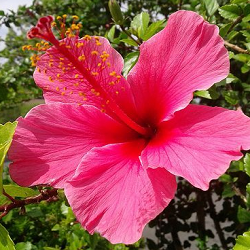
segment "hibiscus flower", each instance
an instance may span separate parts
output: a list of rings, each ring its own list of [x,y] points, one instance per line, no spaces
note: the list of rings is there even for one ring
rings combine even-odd
[[[250,148],[250,119],[240,111],[234,111],[221,108],[189,104],[195,90],[205,90],[228,75],[229,69],[229,58],[222,39],[218,34],[218,27],[210,24],[197,14],[189,11],[178,11],[170,16],[166,27],[160,32],[141,45],[139,60],[126,79],[121,74],[123,66],[123,59],[110,45],[105,38],[97,36],[77,37],[79,25],[74,24],[67,31],[63,25],[62,37],[66,34],[65,38],[57,40],[50,29],[54,24],[51,16],[41,18],[36,27],[32,28],[28,34],[30,38],[37,37],[46,40],[53,45],[38,59],[34,77],[36,84],[43,89],[46,104],[35,107],[23,118],[18,118],[18,124],[9,155],[13,162],[10,166],[10,173],[13,180],[23,187],[44,184],[64,189],[69,202],[79,222],[91,233],[96,231],[113,243],[133,243],[139,239],[146,224],[163,210],[174,196],[176,188],[176,176],[181,176],[197,188],[208,190],[210,180],[217,178],[226,171],[231,161],[240,159],[242,155],[241,150]]]

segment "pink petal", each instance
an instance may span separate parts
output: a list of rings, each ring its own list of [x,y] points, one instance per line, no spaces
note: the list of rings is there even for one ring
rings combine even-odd
[[[108,145],[101,148],[96,148],[87,153],[83,159],[77,170],[77,174],[64,191],[77,218],[86,229],[91,233],[98,232],[112,243],[121,243],[130,244],[136,242],[141,237],[142,231],[145,225],[165,208],[173,197],[176,189],[176,184],[175,177],[162,168],[154,169],[146,169],[142,167],[138,156],[145,143],[138,141],[129,143]]]
[[[208,188],[210,180],[217,178],[227,170],[231,161],[240,159],[242,156],[241,149],[250,149],[250,119],[240,111],[234,111],[216,107],[212,107],[192,105],[188,105],[184,110],[177,112],[172,120],[162,123],[156,136],[148,145],[142,153],[142,163],[153,168],[158,167],[163,167],[173,174],[184,177],[193,185],[204,190]]]
[[[46,103],[56,102],[84,104],[94,104],[94,106],[107,111],[110,98],[114,99],[121,108],[126,112],[130,114],[134,113],[134,106],[130,87],[124,78],[120,75],[123,67],[123,60],[120,54],[112,48],[108,40],[102,37],[92,37],[88,36],[87,39],[69,38],[59,41],[62,45],[58,48],[54,46],[49,49],[40,59],[37,63],[37,67],[34,76],[36,84],[43,89]],[[99,85],[104,91],[106,96],[103,96],[94,84]],[[62,50],[66,45],[69,57],[64,56]]]
[[[218,34],[219,30],[217,26],[210,24],[195,12],[187,11],[178,11],[170,16],[166,28],[141,45],[139,61],[129,74],[128,79],[134,95],[138,112],[144,122],[158,124],[160,121],[168,119],[175,111],[182,109],[188,105],[192,98],[192,93],[196,90],[201,90],[206,89],[226,77],[229,71],[229,61],[227,51],[224,47],[224,43],[222,39]]]
[[[90,106],[84,106],[80,107],[72,104],[58,104],[41,105],[31,110],[25,118],[19,118],[16,132],[14,136],[9,155],[10,160],[14,162],[10,166],[10,172],[12,179],[20,185],[27,186],[41,184],[49,184],[59,188],[63,188],[66,180],[72,177],[83,156],[93,147],[100,146],[110,143],[119,142],[131,139],[134,135],[128,128],[120,124],[94,107]]]

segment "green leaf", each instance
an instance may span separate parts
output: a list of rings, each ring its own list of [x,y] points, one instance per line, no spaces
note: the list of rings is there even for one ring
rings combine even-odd
[[[0,123],[0,194],[2,194],[2,177],[3,165],[6,155],[11,144],[13,135],[14,135],[15,129],[17,125],[17,121],[13,123],[9,122],[4,125],[1,125]]]
[[[156,22],[155,22],[150,25],[147,29],[145,33],[142,38],[145,41],[152,37],[154,35],[162,29],[164,28],[164,26],[165,20],[161,20]]]
[[[112,42],[114,41],[115,29],[115,25],[113,25],[111,29],[109,31],[107,35],[108,39]]]
[[[132,33],[140,38],[142,38],[144,35],[147,29],[149,22],[149,14],[147,12],[143,12],[135,16],[131,23],[131,31]]]
[[[236,245],[234,246],[233,250],[249,250],[250,242],[250,230],[249,232],[245,232],[242,237],[241,235],[237,237],[236,241]]]
[[[243,162],[244,160],[244,169],[248,176],[249,175],[250,177],[250,153],[247,153],[245,156]]]
[[[226,19],[233,20],[237,18],[242,14],[241,10],[239,6],[235,4],[230,4],[232,5],[228,5],[222,6],[219,10],[220,15]]]
[[[133,67],[137,61],[138,60],[139,52],[134,52],[130,53],[125,57],[124,62],[123,75],[126,77],[127,76],[129,72]]]
[[[225,25],[221,26],[219,34],[221,34],[219,35],[223,37],[226,36],[227,33],[231,26],[231,23],[227,23],[229,24],[223,24]]]
[[[250,211],[246,210],[246,209],[241,207],[240,205],[238,208],[238,210],[237,217],[240,223],[245,223],[250,222]]]
[[[4,16],[5,14],[6,13],[2,10],[0,10],[0,16]]]
[[[234,196],[235,194],[235,193],[230,184],[226,184],[225,186],[224,184],[224,188],[222,194],[222,195],[224,198],[228,197],[229,198]]]
[[[0,249],[3,250],[15,250],[14,244],[12,240],[9,235],[8,231],[0,224]]]
[[[203,2],[205,6],[206,11],[209,17],[213,15],[218,9],[219,8],[219,4],[218,4],[217,0],[203,0]]]
[[[138,45],[135,41],[130,38],[126,38],[121,40],[120,41],[130,45],[132,46],[136,46],[137,48]]]
[[[239,32],[232,30],[234,31],[232,31],[227,35],[228,41],[229,41],[236,37],[239,33]]]
[[[16,250],[32,250],[32,243],[30,242],[21,242],[17,243],[15,247],[16,247]]]
[[[239,100],[238,101],[238,96],[236,91],[229,91],[225,93],[224,92],[224,97],[226,101],[230,104],[235,105],[237,104]]]
[[[235,0],[231,1],[231,3],[236,4],[243,3],[247,3],[249,1],[247,0]]]
[[[209,91],[205,90],[199,90],[201,91],[197,91],[193,94],[196,96],[201,97],[208,99],[212,99],[210,95]]]
[[[17,186],[18,185],[5,185],[3,186],[5,191],[5,192],[14,197],[19,197],[24,198],[34,196],[39,194],[40,193],[36,190],[34,190],[30,188]]]

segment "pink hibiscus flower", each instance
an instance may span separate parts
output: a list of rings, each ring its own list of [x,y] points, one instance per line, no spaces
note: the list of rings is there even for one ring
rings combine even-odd
[[[242,155],[241,150],[250,148],[250,119],[241,112],[228,110],[221,108],[189,104],[195,90],[204,90],[226,77],[229,70],[229,60],[223,41],[219,36],[217,27],[206,22],[198,14],[188,11],[178,11],[170,16],[166,28],[141,45],[139,60],[126,79],[121,74],[123,63],[122,57],[113,49],[105,38],[87,36],[80,38],[72,33],[79,28],[75,23],[67,33],[67,37],[59,41],[54,36],[51,30],[52,17],[42,17],[36,26],[27,34],[30,38],[39,37],[53,44],[38,61],[34,76],[36,83],[44,91],[45,105],[40,105],[31,110],[25,118],[20,118],[9,155],[13,162],[10,166],[10,173],[14,181],[23,186],[45,184],[64,189],[69,202],[79,222],[91,233],[97,231],[113,243],[133,243],[140,238],[145,225],[165,208],[173,197],[176,189],[175,175],[183,177],[193,185],[203,190],[208,189],[210,180],[218,178],[228,168],[230,161],[240,159]]]

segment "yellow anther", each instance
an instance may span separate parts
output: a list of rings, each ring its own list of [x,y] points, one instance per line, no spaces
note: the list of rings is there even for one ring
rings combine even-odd
[[[78,94],[80,96],[85,96],[85,94],[83,92],[79,91]]]
[[[91,89],[91,92],[94,93],[95,93],[95,89]]]
[[[76,15],[74,15],[71,17],[75,20],[78,20],[80,18]]]
[[[56,90],[56,91],[60,91],[59,87],[57,85]]]
[[[119,92],[118,91],[115,92],[118,96]]]
[[[101,67],[102,64],[100,63],[99,62],[97,66],[100,67]]]
[[[100,53],[97,51],[91,51],[91,55],[98,55]]]
[[[79,74],[75,74],[75,78],[78,78],[79,76]]]
[[[116,72],[115,71],[111,71],[113,72],[109,72],[111,73],[108,75],[113,76],[115,77],[116,76]]]
[[[98,36],[94,36],[94,39],[97,41],[99,41],[100,38]]]
[[[70,91],[69,94],[72,95],[73,93],[73,91]]]
[[[63,90],[66,91],[67,89],[67,87],[64,87]]]
[[[100,92],[96,92],[95,94],[96,96],[100,96]]]
[[[68,49],[71,49],[71,46],[69,45],[64,46]]]
[[[87,101],[87,98],[85,97],[81,100],[86,101]]]
[[[77,48],[81,48],[80,47],[84,46],[84,43],[77,42],[79,43],[76,44]]]
[[[91,40],[91,36],[87,35],[86,35],[82,38],[87,41]]]
[[[49,62],[49,67],[53,67],[53,62]]]
[[[65,14],[61,17],[66,18],[67,18],[67,15]]]
[[[111,66],[110,62],[108,62],[105,64],[109,67],[111,67]]]
[[[107,99],[106,104],[109,104],[110,100],[108,100]]]
[[[59,72],[57,75],[58,79],[60,76]]]
[[[100,73],[96,72],[93,72],[92,70],[91,74],[94,76],[96,76]]]
[[[78,87],[79,85],[78,81],[77,83],[74,84],[75,87]]]
[[[41,73],[41,69],[38,67],[37,66],[37,70],[40,74]]]
[[[53,82],[53,78],[50,76],[48,77],[50,82]]]
[[[110,81],[112,82],[108,82],[110,83],[108,84],[112,86],[116,84],[115,83],[114,81]]]
[[[59,61],[64,61],[64,58],[62,57],[58,58],[61,60]]]
[[[61,42],[60,41],[59,46],[62,46],[66,44],[65,42]]]
[[[27,48],[27,46],[25,44],[23,47],[22,45],[22,49],[24,52]]]
[[[119,75],[116,76],[117,79],[121,79],[121,76]]]
[[[78,106],[82,106],[83,104],[82,103],[78,103]]]
[[[59,22],[62,18],[61,16],[57,16],[56,18]]]
[[[54,21],[51,23],[52,27],[56,27],[57,25],[55,21]]]
[[[96,41],[96,45],[98,46],[102,45],[102,43],[98,41]]]
[[[65,94],[65,92],[61,92],[61,95],[64,96]]]
[[[78,57],[79,62],[80,61],[84,61],[85,59],[85,55],[82,55]]]
[[[42,45],[40,43],[36,43],[36,47],[40,47]]]

